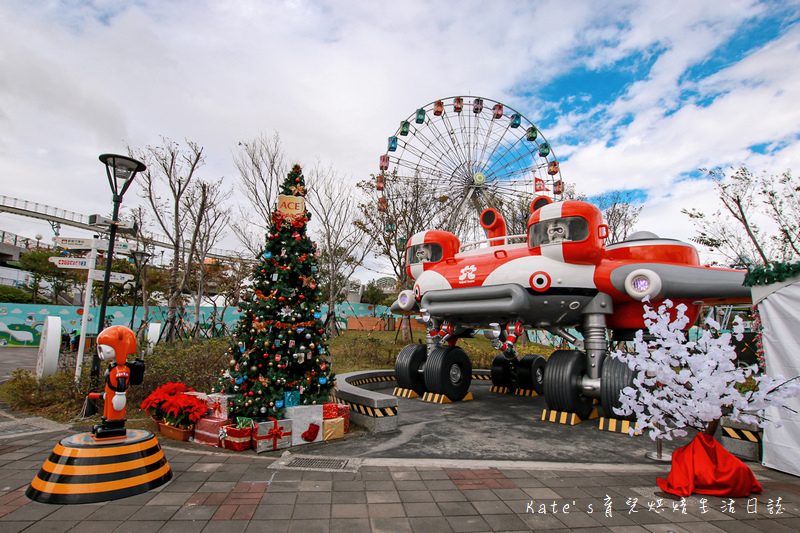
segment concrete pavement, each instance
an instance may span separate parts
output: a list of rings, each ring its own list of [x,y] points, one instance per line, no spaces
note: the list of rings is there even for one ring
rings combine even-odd
[[[640,459],[638,448],[652,443],[621,435],[593,432],[594,449],[615,450],[614,461],[598,461],[572,459],[557,460],[531,452],[536,446],[523,440],[506,441],[501,437],[533,424],[529,419],[516,419],[516,427],[506,427],[504,420],[488,419],[480,408],[459,406],[422,405],[417,401],[400,410],[431,418],[401,424],[399,431],[381,435],[354,433],[342,441],[292,448],[287,456],[279,452],[257,455],[251,451],[239,453],[159,438],[173,473],[172,481],[147,493],[115,501],[94,504],[54,505],[29,501],[23,493],[60,439],[83,430],[28,417],[0,405],[0,532],[66,531],[207,532],[281,531],[332,532],[593,531],[643,532],[750,531],[800,531],[800,478],[748,463],[765,489],[763,494],[732,500],[694,495],[679,503],[657,493],[656,476],[666,477],[670,465]],[[470,440],[449,448],[444,439],[426,440],[436,418],[474,428],[450,440],[473,439],[471,431],[486,435],[501,432],[494,446],[470,448]],[[35,356],[35,350],[16,355],[0,348],[0,372]],[[578,434],[563,430],[544,439],[567,440]],[[491,456],[485,451],[504,447],[522,452]],[[513,397],[500,399],[510,404],[500,411],[511,411]],[[517,410],[536,411],[535,402]],[[476,393],[475,406],[483,396]],[[404,447],[412,451],[400,456]]]

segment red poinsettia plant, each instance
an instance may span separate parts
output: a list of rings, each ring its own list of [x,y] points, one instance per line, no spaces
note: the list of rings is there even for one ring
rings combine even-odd
[[[170,397],[164,404],[165,415],[164,419],[165,423],[180,429],[191,429],[198,420],[207,414],[208,409],[206,404],[193,395],[182,394],[178,394]]]
[[[164,419],[166,413],[165,404],[170,398],[174,396],[190,390],[185,384],[178,382],[169,382],[157,388],[149,395],[145,398],[140,407],[140,409],[146,410],[147,415],[159,420]]]

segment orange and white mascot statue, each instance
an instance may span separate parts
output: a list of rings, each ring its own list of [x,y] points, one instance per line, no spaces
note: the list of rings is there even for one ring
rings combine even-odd
[[[90,398],[104,398],[104,411],[101,424],[92,427],[92,433],[95,439],[109,439],[126,437],[126,431],[125,427],[127,398],[126,393],[131,381],[131,369],[127,363],[128,355],[136,353],[137,343],[135,335],[131,329],[123,326],[111,326],[100,333],[97,338],[98,355],[101,360],[113,360],[107,373],[104,393],[90,393]]]

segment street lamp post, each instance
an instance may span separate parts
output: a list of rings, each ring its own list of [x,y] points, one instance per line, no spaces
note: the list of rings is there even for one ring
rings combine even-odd
[[[98,157],[105,165],[110,187],[112,191],[113,211],[109,234],[109,245],[106,256],[105,275],[98,321],[97,335],[104,329],[105,317],[111,273],[113,252],[117,230],[119,209],[124,194],[131,185],[136,174],[145,170],[146,166],[141,162],[126,156],[111,154],[103,154]],[[100,375],[100,360],[98,355],[95,351],[92,361],[91,374],[93,379]]]
[[[144,267],[152,255],[144,250],[136,250],[130,254],[134,261],[136,269],[136,276],[134,284],[134,290],[133,307],[130,328],[133,329],[134,325],[137,302],[137,294],[140,283],[140,278]]]

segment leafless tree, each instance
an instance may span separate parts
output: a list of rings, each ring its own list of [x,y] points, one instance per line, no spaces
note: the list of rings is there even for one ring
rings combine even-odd
[[[334,312],[338,294],[347,290],[347,281],[363,263],[372,246],[372,242],[364,228],[354,223],[358,214],[359,200],[353,185],[344,177],[331,167],[324,168],[317,164],[307,175],[307,207],[313,215],[312,227],[316,228],[316,242],[321,253],[318,264],[321,276],[328,283],[328,310],[329,316]],[[331,334],[335,333],[335,320],[328,321]]]
[[[758,179],[744,165],[728,176],[719,168],[714,170],[702,169],[712,181],[724,208],[708,215],[695,209],[682,209],[683,214],[688,215],[697,228],[699,235],[690,239],[720,253],[732,264],[757,263],[764,266],[770,262],[769,251],[766,246],[769,241],[756,222],[760,205]]]
[[[773,242],[777,245],[781,260],[788,260],[800,256],[800,184],[796,178],[792,176],[791,171],[787,171],[779,176],[770,176],[762,175],[760,180],[761,192],[770,210],[770,216],[778,227],[778,235],[773,237]]]
[[[613,190],[600,195],[595,199],[595,203],[602,211],[605,222],[609,229],[609,234],[605,244],[611,244],[625,240],[627,236],[632,230],[637,221],[643,207],[634,205],[630,192],[619,190]]]
[[[172,246],[173,255],[170,270],[170,278],[168,294],[168,306],[166,338],[171,341],[177,337],[177,311],[180,297],[188,280],[190,269],[189,263],[194,256],[202,225],[202,219],[208,206],[207,188],[198,187],[196,175],[198,170],[204,163],[203,148],[191,141],[186,141],[186,149],[166,138],[162,138],[162,146],[148,146],[141,150],[133,150],[129,148],[129,153],[146,164],[148,169],[141,174],[142,196],[147,202],[160,229],[166,236]],[[197,189],[194,217],[187,207],[184,199]]]
[[[136,233],[134,237],[137,250],[142,250],[152,255],[155,250],[155,236],[150,228],[150,223],[145,208],[141,205],[132,209],[130,217],[134,222],[136,228]],[[140,266],[138,284],[142,294],[142,307],[143,319],[140,325],[133,324],[141,343],[143,342],[146,334],[146,325],[148,321],[149,311],[149,297],[148,290],[150,278],[148,270],[144,265]]]
[[[200,336],[200,309],[203,297],[207,293],[206,280],[206,262],[213,247],[224,234],[229,222],[231,209],[226,203],[232,197],[232,190],[223,188],[223,184],[221,180],[214,183],[200,181],[184,198],[185,206],[189,213],[192,220],[199,224],[200,229],[197,235],[197,241],[194,251],[195,277],[194,282],[196,289],[194,305],[195,313],[195,320],[193,328],[195,336]],[[206,208],[204,213],[199,212],[199,206],[204,203]]]
[[[276,131],[271,138],[264,134],[250,141],[239,142],[237,152],[234,156],[234,162],[239,174],[239,190],[249,201],[249,206],[237,210],[241,215],[240,219],[233,222],[231,226],[238,240],[256,257],[264,245],[264,236],[268,229],[281,183],[289,171],[279,135]]]
[[[456,234],[472,222],[444,211],[442,207],[447,199],[436,197],[433,187],[428,180],[421,177],[399,177],[395,174],[384,174],[358,183],[358,187],[364,192],[364,199],[359,206],[360,213],[355,223],[371,240],[374,252],[378,259],[386,260],[398,281],[397,290],[409,289],[410,282],[405,267],[406,242],[416,233],[431,229],[450,231]],[[409,339],[408,324],[404,319],[403,324],[403,338],[406,343]]]

